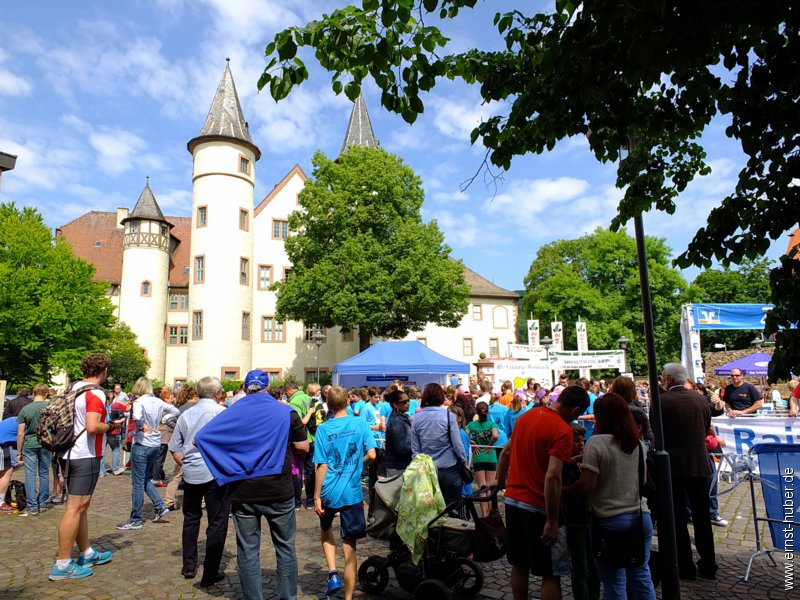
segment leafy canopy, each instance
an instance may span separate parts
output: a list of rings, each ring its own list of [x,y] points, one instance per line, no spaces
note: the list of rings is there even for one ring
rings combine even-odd
[[[95,350],[106,337],[113,319],[113,307],[106,296],[104,284],[91,282],[95,266],[75,256],[67,243],[61,238],[54,239],[39,213],[33,208],[18,209],[14,203],[0,204],[0,317],[0,377],[14,383],[49,382],[54,368],[63,368],[70,374],[78,371],[82,355]]]
[[[355,99],[365,78],[371,77],[382,91],[382,105],[412,123],[425,108],[421,96],[445,77],[478,86],[484,102],[495,102],[500,112],[474,128],[470,139],[483,143],[492,164],[508,169],[514,156],[551,150],[561,139],[588,134],[590,147],[599,161],[617,161],[622,147],[631,148],[630,157],[618,168],[617,187],[626,189],[611,226],[616,229],[633,216],[654,207],[672,214],[675,199],[697,175],[711,172],[699,138],[716,114],[730,120],[725,135],[737,140],[748,159],[733,190],[723,197],[676,263],[710,267],[713,258],[724,263],[759,258],[784,231],[797,225],[800,216],[799,187],[793,184],[800,176],[800,111],[796,111],[800,88],[800,4],[783,0],[752,2],[747,0],[583,1],[557,0],[551,11],[536,12],[527,6],[495,15],[493,22],[497,37],[488,47],[448,53],[446,28],[457,32],[459,14],[477,5],[477,0],[362,0],[359,6],[347,6],[300,27],[292,27],[278,33],[266,49],[268,63],[258,83],[278,101],[309,77],[307,67],[297,56],[299,47],[312,47],[321,66],[332,74],[332,89]],[[772,272],[772,300],[777,306],[768,319],[768,333],[800,319],[800,283],[794,281],[800,260],[791,256]],[[800,331],[792,330],[779,335],[777,354],[784,352],[788,362],[771,361],[775,374],[786,375],[790,366],[800,367]]]
[[[313,158],[314,172],[298,197],[301,209],[290,216],[289,228],[296,233],[286,240],[285,249],[293,265],[292,276],[276,285],[278,292],[277,308],[278,318],[300,320],[326,327],[338,326],[347,330],[358,329],[362,349],[369,345],[370,336],[402,337],[430,322],[447,327],[457,326],[468,305],[468,287],[464,282],[463,265],[449,258],[450,250],[435,222],[423,223],[420,214],[424,195],[419,177],[398,157],[376,148],[351,147],[334,162],[318,151]]]
[[[101,350],[107,354],[112,362],[109,366],[107,380],[109,385],[120,384],[123,389],[130,389],[139,377],[146,376],[151,363],[147,357],[144,350],[137,341],[136,335],[127,324],[121,322],[111,329],[109,337],[104,343]]]
[[[576,348],[575,321],[586,320],[590,349],[617,349],[617,338],[624,336],[630,339],[627,356],[629,369],[636,373],[646,373],[646,358],[635,240],[623,231],[617,232],[599,228],[590,234],[574,240],[558,240],[540,247],[525,280],[525,292],[520,313],[540,319],[545,329],[556,317],[565,324],[565,348]],[[670,264],[670,250],[661,238],[646,237],[646,244],[652,292],[657,357],[660,364],[678,359],[680,352],[680,308],[686,284],[682,277]]]

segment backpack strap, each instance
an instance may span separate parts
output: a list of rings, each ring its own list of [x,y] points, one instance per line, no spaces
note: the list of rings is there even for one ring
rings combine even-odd
[[[63,477],[64,483],[64,489],[69,496],[68,478],[71,455],[71,451],[79,437],[87,432],[85,426],[78,434],[73,437],[73,442],[68,451],[65,461]],[[76,416],[76,401],[78,396],[89,391],[103,390],[102,386],[91,383],[88,385],[84,386],[78,391],[73,399],[73,424]]]

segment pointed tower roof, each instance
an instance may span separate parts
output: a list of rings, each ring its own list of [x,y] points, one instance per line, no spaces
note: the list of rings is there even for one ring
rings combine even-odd
[[[359,94],[358,98],[355,100],[349,121],[341,152],[344,152],[349,146],[379,147],[380,144],[375,135],[367,109],[363,94]]]
[[[189,141],[187,148],[192,153],[194,148],[200,142],[218,139],[234,140],[247,147],[254,152],[256,161],[260,158],[261,153],[258,147],[254,144],[249,132],[249,126],[244,117],[230,68],[230,59],[226,59],[226,65],[205,123],[198,136]]]
[[[128,221],[135,219],[142,219],[161,222],[172,228],[173,226],[164,216],[149,185],[149,177],[147,177],[146,184],[132,212],[124,219],[119,223],[123,224]]]

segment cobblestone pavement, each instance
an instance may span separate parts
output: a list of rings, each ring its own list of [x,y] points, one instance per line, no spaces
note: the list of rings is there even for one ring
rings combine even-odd
[[[166,523],[147,522],[142,531],[120,532],[114,526],[126,520],[130,509],[130,478],[127,473],[118,477],[108,476],[100,480],[90,510],[90,538],[96,548],[114,551],[112,563],[97,567],[92,577],[79,581],[49,582],[47,576],[54,560],[56,547],[56,527],[64,508],[58,507],[36,517],[0,516],[0,599],[134,599],[243,598],[236,571],[235,534],[231,523],[222,565],[228,576],[222,583],[209,589],[199,588],[199,579],[185,580],[180,576],[181,560],[180,540],[182,517],[180,512],[171,514]],[[706,600],[715,595],[730,599],[800,598],[800,592],[784,592],[783,559],[778,555],[778,566],[774,568],[766,557],[757,558],[748,584],[742,578],[747,561],[755,545],[748,483],[746,482],[720,497],[721,513],[731,522],[728,528],[715,528],[720,570],[716,581],[682,582],[682,598]],[[324,598],[325,566],[318,537],[318,520],[312,511],[302,510],[297,513],[298,526],[297,547],[299,570],[299,597],[303,599]],[[477,599],[511,599],[509,568],[504,559],[484,566],[485,584]],[[275,598],[275,556],[266,531],[263,538],[261,558],[265,598]],[[367,539],[358,543],[359,560],[371,555],[387,556],[388,552],[383,542]],[[396,599],[412,597],[399,588],[393,577],[382,597]],[[145,499],[145,517],[153,517],[153,506]],[[564,598],[571,597],[569,580],[564,578]],[[538,597],[538,583],[532,582],[533,597]],[[15,479],[25,479],[20,469],[13,474]],[[374,598],[357,590],[356,598]],[[730,489],[730,485],[722,483],[721,492]],[[343,559],[339,549],[339,568]],[[201,532],[201,563],[203,537]]]

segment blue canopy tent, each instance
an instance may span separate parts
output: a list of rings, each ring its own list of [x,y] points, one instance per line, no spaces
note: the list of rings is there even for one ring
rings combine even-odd
[[[746,356],[726,364],[714,370],[715,375],[724,376],[729,376],[732,369],[736,368],[741,370],[747,376],[759,376],[764,377],[768,375],[768,366],[772,356],[768,354],[759,352],[754,353]]]
[[[448,374],[469,374],[470,364],[451,359],[430,349],[419,341],[399,341],[395,342],[379,342],[357,355],[333,366],[333,384],[347,387],[369,385],[385,387],[395,380],[399,380],[421,386],[432,382],[446,384]]]

